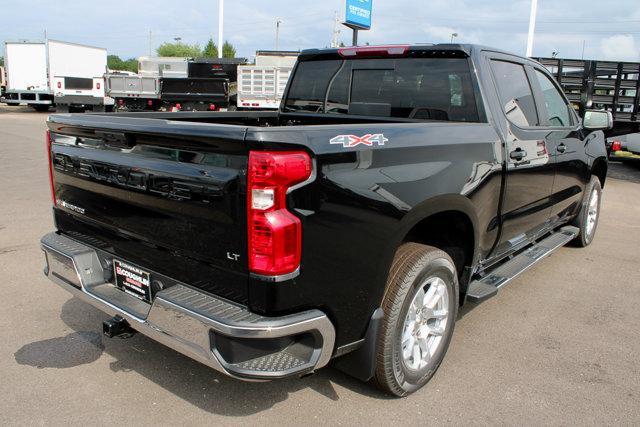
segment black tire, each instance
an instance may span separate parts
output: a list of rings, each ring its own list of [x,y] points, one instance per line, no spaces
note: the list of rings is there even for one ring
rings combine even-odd
[[[579,228],[579,233],[573,241],[573,245],[579,247],[586,247],[592,242],[596,232],[599,218],[602,196],[602,191],[599,179],[595,176],[591,176],[590,180],[585,189],[581,207],[579,214],[573,221],[573,225]],[[590,209],[590,205],[594,192],[597,193],[596,213],[595,220],[592,227],[589,229],[588,224],[590,221],[589,213]]]
[[[378,336],[374,382],[381,390],[396,396],[405,396],[418,390],[430,380],[443,360],[452,336],[458,307],[458,280],[455,266],[448,254],[443,251],[433,247],[415,243],[405,243],[397,251],[389,275],[382,306],[385,314]],[[439,344],[435,347],[435,351],[425,366],[418,369],[411,369],[402,354],[402,339],[405,322],[409,308],[420,289],[428,290],[434,278],[442,279],[447,288],[448,317]]]

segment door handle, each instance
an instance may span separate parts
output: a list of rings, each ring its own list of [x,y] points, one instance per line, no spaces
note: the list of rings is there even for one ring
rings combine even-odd
[[[523,158],[527,156],[527,152],[521,148],[519,147],[514,150],[510,152],[510,158],[517,161],[521,161]]]
[[[566,151],[567,147],[564,143],[561,143],[561,144],[557,146],[557,151],[560,153],[564,153]]]

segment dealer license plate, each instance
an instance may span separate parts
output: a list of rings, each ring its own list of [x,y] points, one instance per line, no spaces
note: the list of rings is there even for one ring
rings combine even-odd
[[[117,287],[124,291],[124,292],[137,298],[150,303],[152,299],[151,290],[151,284],[150,273],[141,269],[138,267],[122,261],[114,259],[114,263],[115,283]]]

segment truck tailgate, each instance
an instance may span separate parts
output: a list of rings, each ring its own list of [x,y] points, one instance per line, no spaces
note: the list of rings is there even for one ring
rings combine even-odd
[[[168,120],[90,115],[55,115],[50,117],[52,178],[56,202],[55,217],[58,229],[71,237],[97,247],[138,266],[240,303],[247,303],[245,179],[248,155],[244,143],[245,127],[239,126],[174,122]]]

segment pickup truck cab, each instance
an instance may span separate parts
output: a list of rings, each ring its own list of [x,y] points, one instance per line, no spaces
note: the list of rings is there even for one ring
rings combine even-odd
[[[45,275],[62,287],[114,317],[102,325],[110,337],[136,330],[227,375],[250,381],[305,375],[332,362],[337,367],[400,397],[421,388],[437,370],[449,345],[460,306],[484,301],[525,270],[567,242],[586,247],[594,238],[607,166],[603,131],[612,124],[609,113],[590,111],[581,122],[548,72],[535,61],[482,46],[448,44],[376,46],[302,51],[295,66],[278,112],[205,112],[51,115],[48,121],[48,148],[55,231],[41,238],[46,258]]]

